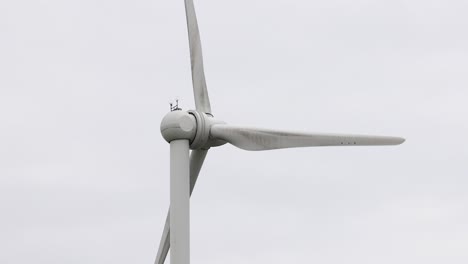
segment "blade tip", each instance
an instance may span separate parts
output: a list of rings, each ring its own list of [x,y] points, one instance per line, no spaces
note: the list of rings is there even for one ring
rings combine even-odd
[[[403,144],[406,140],[405,138],[398,137],[396,138],[395,139],[395,145],[399,145]]]

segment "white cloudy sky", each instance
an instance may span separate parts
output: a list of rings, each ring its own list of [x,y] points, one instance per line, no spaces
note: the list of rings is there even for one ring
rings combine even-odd
[[[228,123],[311,131],[362,133],[402,136],[408,140],[399,147],[321,148],[279,150],[267,152],[247,152],[228,145],[210,150],[191,201],[192,263],[468,263],[468,2],[460,0],[326,1],[245,0],[231,1],[197,0],[196,4],[204,49],[206,74],[214,115]],[[188,48],[183,1],[107,0],[60,1],[54,0],[0,2],[0,263],[153,263],[168,206],[168,144],[160,137],[159,122],[169,109],[168,101],[178,96],[184,109],[193,108]]]

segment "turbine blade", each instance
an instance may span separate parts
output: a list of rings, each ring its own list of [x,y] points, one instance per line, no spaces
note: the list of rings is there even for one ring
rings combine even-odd
[[[207,154],[208,150],[198,149],[199,150],[194,150],[191,152],[190,161],[190,196],[192,193],[197,180],[203,164]]]
[[[169,209],[167,215],[166,219],[165,224],[160,242],[155,262],[153,263],[158,264],[164,264],[164,262],[167,256],[170,246],[170,212]]]
[[[397,137],[358,135],[334,134],[312,133],[306,133],[286,131],[271,130],[219,124],[211,127],[210,135],[214,138],[224,140],[241,149],[253,151],[301,147],[326,146],[361,146],[384,145],[397,145],[403,143],[405,139]]]
[[[190,157],[190,196],[192,193],[200,171],[208,151],[209,150],[205,150],[199,149],[201,150],[192,150]],[[168,252],[170,248],[170,212],[168,211],[165,224],[162,235],[158,251],[155,262],[155,264],[163,264],[167,256]]]
[[[206,83],[203,64],[202,50],[199,30],[195,11],[194,7],[193,0],[185,0],[185,6],[187,23],[189,42],[190,49],[191,65],[192,79],[194,95],[196,110],[206,113],[211,113],[211,109]]]

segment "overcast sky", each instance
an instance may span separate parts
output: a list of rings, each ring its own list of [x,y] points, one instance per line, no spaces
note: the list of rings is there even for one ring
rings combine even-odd
[[[405,137],[408,141],[397,147],[312,148],[249,152],[228,145],[210,150],[191,200],[191,262],[200,264],[261,263],[385,263],[468,263],[468,2],[461,0],[338,0],[318,1],[254,0],[220,1],[197,0],[195,4],[201,32],[208,88],[214,116],[231,124],[321,132],[379,134]],[[159,122],[169,109],[168,102],[179,96],[182,109],[194,109],[183,1],[123,0],[43,1],[22,0],[0,2],[0,263],[153,263],[169,205],[169,146],[160,135]]]

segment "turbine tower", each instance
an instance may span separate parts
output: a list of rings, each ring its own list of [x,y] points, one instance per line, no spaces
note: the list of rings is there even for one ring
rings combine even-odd
[[[156,259],[154,264],[163,264],[170,248],[171,250],[171,264],[190,264],[189,231],[189,199],[208,151],[212,147],[216,147],[228,143],[245,150],[254,151],[301,147],[330,146],[359,146],[398,145],[404,142],[403,138],[395,137],[360,135],[311,133],[284,131],[230,125],[213,117],[205,79],[200,38],[193,0],[185,0],[185,5],[190,49],[192,80],[196,110],[182,111],[178,106],[172,107],[170,112],[163,119],[161,123],[161,134],[170,145],[170,208],[166,220]]]

